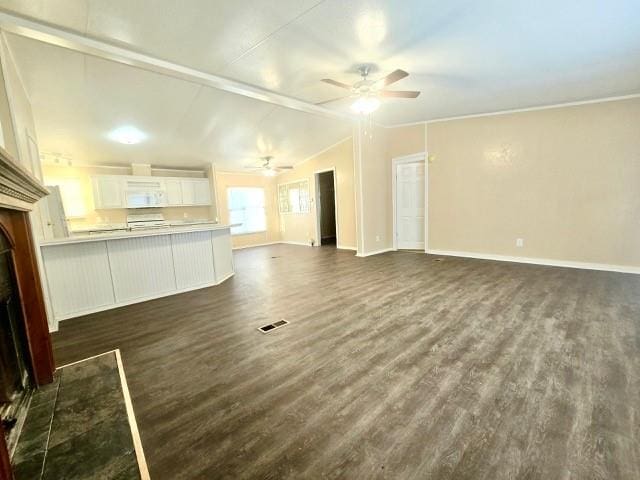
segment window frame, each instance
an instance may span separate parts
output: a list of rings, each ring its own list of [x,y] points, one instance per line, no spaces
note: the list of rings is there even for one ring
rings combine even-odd
[[[231,235],[234,236],[248,235],[260,233],[266,233],[268,229],[267,214],[267,208],[266,191],[265,187],[259,186],[247,186],[240,185],[236,186],[226,186],[226,206],[229,220],[229,224],[233,224],[231,219],[232,215],[231,214],[232,210],[230,204],[230,193],[233,189],[240,190],[262,190],[262,208],[264,220],[264,228],[257,230],[250,230],[239,232],[235,232],[231,231]],[[234,230],[232,226],[230,230]]]
[[[301,178],[301,179],[280,183],[277,184],[277,191],[278,213],[281,215],[303,215],[311,213],[311,195],[309,178]],[[302,184],[306,184],[306,198],[305,209],[300,209],[300,211],[294,211],[290,210],[286,211],[282,210],[281,195],[281,188],[294,184],[300,185]],[[290,202],[289,189],[287,188],[287,201],[289,206],[291,206]],[[301,206],[301,202],[299,198],[298,205]]]

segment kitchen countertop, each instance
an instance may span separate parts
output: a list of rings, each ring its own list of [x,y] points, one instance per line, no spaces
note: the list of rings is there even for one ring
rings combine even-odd
[[[149,229],[129,230],[117,230],[103,233],[87,234],[78,234],[63,238],[56,238],[48,240],[43,240],[39,242],[39,246],[44,246],[63,245],[77,243],[111,240],[143,237],[194,232],[222,230],[227,229],[237,224],[232,225],[216,223],[195,223],[191,224],[174,225],[169,227]]]

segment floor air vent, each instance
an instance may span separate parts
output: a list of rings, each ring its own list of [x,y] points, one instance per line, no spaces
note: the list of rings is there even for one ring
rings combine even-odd
[[[259,327],[260,328],[257,329],[263,333],[267,333],[278,328],[288,324],[289,322],[283,319],[276,322]]]

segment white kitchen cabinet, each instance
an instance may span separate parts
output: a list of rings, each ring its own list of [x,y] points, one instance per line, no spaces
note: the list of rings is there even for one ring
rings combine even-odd
[[[211,193],[208,179],[197,179],[190,178],[181,180],[182,195],[183,205],[211,205]]]
[[[182,184],[181,180],[177,178],[166,178],[165,181],[166,194],[167,202],[167,206],[179,206],[183,205]]]
[[[207,179],[198,179],[193,182],[194,187],[194,205],[211,205],[211,196],[209,180]]]
[[[126,208],[125,191],[133,189],[140,190],[146,189],[144,183],[149,183],[149,188],[165,190],[166,206],[206,206],[212,204],[212,195],[209,180],[204,178],[159,177],[100,175],[92,176],[93,193],[95,209]]]
[[[125,177],[121,176],[108,176],[101,175],[92,177],[92,184],[95,209],[125,208],[123,186]]]
[[[194,185],[192,179],[181,179],[182,203],[184,205],[193,205],[195,201],[195,190]]]

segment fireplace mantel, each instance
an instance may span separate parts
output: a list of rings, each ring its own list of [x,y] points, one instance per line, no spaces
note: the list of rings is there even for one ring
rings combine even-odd
[[[0,147],[0,227],[7,238],[12,248],[12,262],[18,289],[21,315],[28,348],[27,357],[32,385],[39,386],[52,382],[55,366],[45,307],[36,254],[36,245],[33,238],[29,213],[35,207],[35,203],[49,193],[39,180],[18,163],[6,150]],[[0,423],[0,479],[13,478],[3,427]]]
[[[0,208],[4,208],[16,210],[27,211],[32,210],[35,203],[41,198],[49,194],[48,190],[39,182],[39,180],[13,159],[7,151],[0,147]]]

